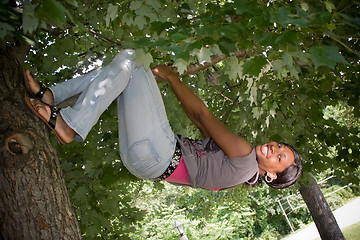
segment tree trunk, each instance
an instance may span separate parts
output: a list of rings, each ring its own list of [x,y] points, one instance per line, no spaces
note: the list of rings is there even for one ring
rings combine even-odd
[[[0,46],[0,156],[0,239],[82,239],[76,218],[72,210],[60,167],[59,159],[55,150],[49,140],[49,132],[45,125],[28,109],[24,101],[25,88],[23,82],[23,62],[19,56],[25,56],[26,51],[17,52],[13,50],[20,49]]]
[[[326,240],[338,240],[345,239],[330,208],[319,187],[313,175],[309,173],[310,183],[306,184],[302,184],[300,188],[300,192],[308,208],[316,226],[320,235],[321,239]]]

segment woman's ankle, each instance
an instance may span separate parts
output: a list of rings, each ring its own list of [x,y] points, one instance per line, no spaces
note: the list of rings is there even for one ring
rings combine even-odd
[[[52,106],[54,106],[54,96],[51,90],[49,89],[48,88],[45,92],[43,97],[42,100],[43,101]]]
[[[56,120],[55,130],[64,142],[69,143],[73,140],[76,134],[76,133],[73,129],[69,127],[63,119],[60,112],[57,117]]]

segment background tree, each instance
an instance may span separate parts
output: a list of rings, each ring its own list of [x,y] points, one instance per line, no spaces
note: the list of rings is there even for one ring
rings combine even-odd
[[[99,65],[108,63],[120,49],[131,48],[136,50],[137,63],[149,67],[162,63],[176,65],[184,80],[206,103],[212,112],[231,129],[255,145],[270,140],[289,142],[297,148],[305,160],[305,170],[316,174],[330,167],[343,182],[360,182],[354,173],[359,163],[359,127],[342,125],[332,118],[323,118],[325,107],[343,104],[358,117],[359,113],[359,3],[355,1],[256,1],[238,0],[233,2],[225,1],[176,1],[154,0],[122,1],[80,1],[70,0],[8,1],[1,1],[0,32],[1,46],[19,59],[24,55],[21,46],[32,45],[26,57],[26,66],[39,79],[51,85],[88,71]],[[122,166],[117,147],[117,129],[115,108],[111,106],[94,129],[85,143],[72,143],[58,150],[68,190],[84,237],[126,238],[133,229],[133,223],[144,216],[145,211],[134,207],[133,200],[139,193],[139,180],[134,179]],[[17,108],[13,106],[24,106],[22,98],[24,90],[21,86],[21,60],[16,64],[4,57],[3,74],[9,66],[17,73],[3,79],[5,84],[14,83],[14,87],[7,90],[13,98],[1,98],[1,106],[7,103],[19,114],[30,114],[25,107]],[[166,84],[160,84],[174,131],[192,137],[199,136],[183,115]],[[31,126],[32,131],[10,130],[4,123],[1,131],[2,143],[18,132],[29,135],[33,145],[51,151],[52,147],[44,143],[44,128],[40,130],[34,126],[42,124],[30,115],[26,118],[17,118],[25,126]],[[3,122],[12,123],[12,118],[7,118],[10,107],[2,109]],[[25,157],[37,156],[40,162],[43,155],[32,149]],[[0,159],[13,159],[8,150],[4,150]],[[3,178],[1,184],[3,189],[10,184]],[[5,224],[5,215],[1,214],[1,225]],[[329,148],[334,153],[330,157]],[[161,183],[154,186],[162,188]]]

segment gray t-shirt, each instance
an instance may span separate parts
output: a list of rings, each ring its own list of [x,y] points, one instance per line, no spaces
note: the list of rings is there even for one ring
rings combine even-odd
[[[214,188],[229,188],[238,185],[247,181],[257,174],[258,170],[258,164],[256,158],[255,149],[253,149],[249,155],[242,157],[228,158],[218,145],[209,137],[203,140],[194,140],[177,135],[176,137],[181,147],[182,156],[189,174],[189,183],[196,188],[203,188],[207,189]]]

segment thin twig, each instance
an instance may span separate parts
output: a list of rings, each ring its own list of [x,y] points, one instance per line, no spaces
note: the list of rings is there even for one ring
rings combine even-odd
[[[223,94],[217,90],[214,91],[223,97],[227,100],[233,103],[234,101]]]
[[[238,95],[234,101],[232,101],[232,104],[224,117],[222,121],[223,121],[223,122],[225,125],[227,121],[230,115],[230,114],[234,107],[237,102],[238,102],[239,97]]]
[[[105,36],[100,33],[99,33],[92,29],[89,29],[90,32],[99,37],[107,41],[120,47],[122,47],[122,45],[118,42],[114,41],[111,39]]]

